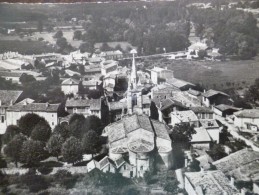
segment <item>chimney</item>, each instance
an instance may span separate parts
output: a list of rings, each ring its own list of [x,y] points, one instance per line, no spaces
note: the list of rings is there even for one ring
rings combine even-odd
[[[2,105],[2,101],[0,99],[0,107]]]
[[[10,101],[10,106],[14,105],[13,104],[13,100]]]
[[[49,107],[49,103],[47,101],[46,106],[47,109]]]
[[[201,169],[200,172],[203,173],[204,173],[204,169],[201,165],[200,168]]]
[[[234,177],[231,177],[230,180],[230,185],[234,187],[235,187],[234,184],[235,181]]]

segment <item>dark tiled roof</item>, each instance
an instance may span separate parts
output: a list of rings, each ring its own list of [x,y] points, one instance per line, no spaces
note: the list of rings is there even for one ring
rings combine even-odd
[[[22,77],[20,76],[24,73],[18,72],[14,72],[4,71],[0,71],[0,77]]]
[[[90,107],[90,110],[100,110],[101,108],[101,99],[69,99],[71,100],[67,100],[66,105],[66,107]]]
[[[198,107],[190,107],[190,111],[191,110],[195,113],[213,113],[213,111],[209,108],[200,106]]]
[[[178,88],[181,88],[187,86],[195,86],[195,85],[189,82],[174,78],[172,78],[166,82]]]
[[[123,118],[125,128],[127,132],[128,133],[129,133],[137,129],[142,128],[148,131],[153,132],[153,131],[149,118],[147,116],[139,115],[131,115],[133,116]]]
[[[172,99],[174,98],[168,98],[164,100],[162,100],[162,107],[159,109],[162,111],[166,109],[171,107],[172,106],[177,106],[181,107],[186,108],[183,104],[175,100]]]
[[[221,111],[230,110],[236,110],[237,111],[241,109],[228,105],[222,104],[219,105],[215,106],[215,107]]]
[[[127,102],[108,102],[109,109],[112,111],[113,110],[118,110],[127,109]]]
[[[201,93],[201,92],[196,90],[190,89],[189,88],[188,93],[195,96],[199,96]]]
[[[1,105],[4,106],[8,106],[12,103],[16,103],[17,99],[21,96],[22,92],[23,91],[7,90],[0,90],[0,95]]]
[[[259,109],[246,109],[239,111],[234,113],[234,114],[236,117],[247,118],[259,118]]]
[[[202,94],[204,97],[209,98],[214,96],[217,95],[229,96],[229,95],[223,92],[210,89],[211,90],[209,90]]]
[[[154,143],[148,141],[140,138],[140,139],[135,140],[129,143],[128,146],[131,151],[139,153],[137,152],[149,152],[153,150],[154,148]]]
[[[8,110],[13,111],[32,111],[49,112],[57,112],[58,108],[59,108],[59,104],[55,104],[41,103],[32,103],[30,104],[25,105],[17,104],[12,106],[8,108]]]
[[[203,127],[207,129],[212,128],[218,128],[219,126],[217,122],[215,121],[217,120],[211,119],[201,119],[200,122],[202,126]]]

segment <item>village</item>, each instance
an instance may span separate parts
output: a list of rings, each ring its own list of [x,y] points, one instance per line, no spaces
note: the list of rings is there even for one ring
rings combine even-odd
[[[50,33],[47,29],[29,28],[30,33],[24,33],[20,39],[27,42],[40,39],[51,48],[43,52],[30,54],[11,49],[0,53],[0,189],[2,194],[156,194],[223,195],[241,194],[259,194],[259,133],[259,78],[250,77],[247,82],[243,81],[236,85],[228,81],[225,86],[232,86],[234,90],[227,90],[217,83],[209,85],[191,82],[189,78],[184,79],[178,75],[179,70],[170,65],[170,62],[178,64],[191,62],[205,64],[200,66],[210,71],[211,67],[205,63],[221,62],[236,63],[236,58],[244,60],[241,52],[227,56],[208,38],[197,35],[197,24],[190,21],[190,31],[187,37],[190,44],[183,50],[172,51],[166,47],[156,47],[154,54],[144,45],[141,49],[127,41],[111,41],[95,42],[91,47],[77,38],[83,28],[82,21],[75,17],[70,16],[69,25],[56,27]],[[22,33],[13,28],[1,28],[2,38],[11,39]],[[195,3],[187,5],[203,9],[214,9],[211,4]],[[221,9],[234,9],[237,3],[221,6]],[[175,28],[174,24],[168,23],[169,28]],[[251,68],[257,76],[256,67]]]

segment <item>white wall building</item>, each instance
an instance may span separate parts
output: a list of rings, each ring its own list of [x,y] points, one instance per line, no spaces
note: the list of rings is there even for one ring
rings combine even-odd
[[[259,109],[246,109],[234,113],[234,123],[237,127],[252,130],[257,131],[259,126]]]
[[[76,80],[71,78],[67,78],[69,79],[64,80],[61,85],[61,89],[64,93],[65,95],[70,94],[78,94],[79,90],[79,81]]]

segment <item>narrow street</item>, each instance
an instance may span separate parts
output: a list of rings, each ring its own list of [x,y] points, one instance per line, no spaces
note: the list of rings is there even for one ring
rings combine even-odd
[[[215,115],[215,119],[220,121],[223,124],[228,127],[228,130],[232,136],[238,139],[240,139],[244,141],[245,141],[245,142],[248,146],[252,146],[250,147],[255,151],[259,151],[259,148],[256,146],[254,144],[251,140],[249,140],[242,136],[238,134],[238,129],[233,125],[235,124],[231,124],[226,121],[225,118],[221,117],[222,116]]]

